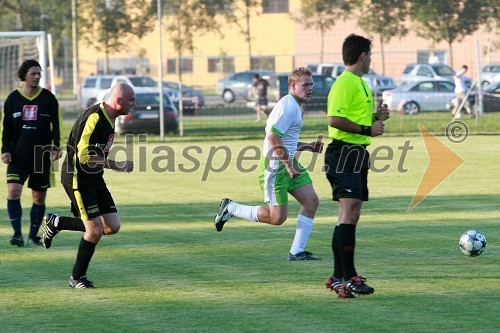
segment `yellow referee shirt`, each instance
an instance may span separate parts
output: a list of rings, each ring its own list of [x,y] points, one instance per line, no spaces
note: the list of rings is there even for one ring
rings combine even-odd
[[[333,116],[346,118],[359,125],[368,126],[372,126],[373,95],[367,83],[360,77],[348,71],[344,71],[337,79],[334,83],[328,95],[327,108],[327,117]],[[346,132],[330,126],[328,126],[328,133],[330,138],[340,140],[352,144],[369,145],[372,137],[359,134]]]

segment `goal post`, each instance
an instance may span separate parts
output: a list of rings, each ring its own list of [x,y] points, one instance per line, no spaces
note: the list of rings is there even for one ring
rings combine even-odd
[[[17,31],[13,32],[0,32],[0,99],[5,99],[8,94],[19,86],[20,82],[17,76],[18,69],[22,62],[28,59],[35,59],[40,63],[42,71],[42,76],[40,82],[40,86],[46,88],[50,87],[53,93],[55,89],[54,80],[53,58],[51,54],[52,47],[47,48],[47,35],[45,31]],[[47,56],[51,65],[49,68],[51,72],[47,72]],[[48,79],[50,79],[50,84],[49,84]]]

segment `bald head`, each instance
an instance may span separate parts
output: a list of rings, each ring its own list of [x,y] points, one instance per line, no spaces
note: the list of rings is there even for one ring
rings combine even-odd
[[[116,116],[128,114],[130,112],[131,108],[135,107],[135,93],[132,87],[125,83],[116,83],[111,89],[108,97],[105,103],[109,105],[116,112]]]

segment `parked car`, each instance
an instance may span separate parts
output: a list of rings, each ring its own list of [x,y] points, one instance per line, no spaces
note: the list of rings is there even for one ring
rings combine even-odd
[[[203,107],[205,103],[205,97],[203,91],[182,84],[181,88],[182,92],[183,113],[186,114],[186,113],[190,114],[194,113],[195,108]],[[164,81],[163,86],[169,96],[171,100],[176,106],[179,111],[179,106],[180,95],[179,90],[179,82]]]
[[[500,63],[492,63],[494,64],[490,64],[483,67],[480,74],[481,78],[481,83],[482,87],[485,87],[492,83],[500,81]]]
[[[305,112],[312,111],[326,111],[327,99],[331,87],[335,81],[335,78],[323,75],[313,74],[313,93],[309,101],[303,104],[303,109]],[[269,108],[272,108],[277,101],[288,93],[288,77],[289,73],[276,73],[270,75],[269,79],[271,90],[270,96],[275,98],[273,102],[270,98]]]
[[[80,86],[79,105],[81,109],[85,109],[92,105],[96,103],[98,99],[97,99],[100,92],[108,90],[112,85],[114,75],[92,75],[86,77]]]
[[[392,78],[384,76],[378,74],[371,68],[370,71],[362,77],[367,83],[374,94],[379,98],[381,97],[383,91],[396,88],[396,84]],[[319,74],[332,77],[335,79],[345,70],[345,65],[340,63],[316,63],[312,64],[308,64],[307,67],[315,74]]]
[[[232,103],[236,99],[248,99],[248,92],[251,87],[253,83],[253,78],[254,74],[258,74],[265,79],[268,79],[270,74],[274,73],[270,71],[260,70],[249,70],[251,71],[238,72],[218,81],[216,88],[216,93],[221,96],[223,100],[227,103]]]
[[[309,68],[313,74],[319,74],[336,78],[345,70],[345,65],[341,63],[312,63],[314,64],[309,64],[308,63],[307,68]]]
[[[157,89],[157,82],[150,77],[137,75],[93,75],[85,78],[81,86],[80,95],[80,107],[84,109],[100,101],[102,101],[104,96],[110,88],[119,82],[126,83],[135,88],[138,87],[144,87],[152,89]]]
[[[454,81],[453,77],[456,72],[449,66],[442,64],[428,64],[421,63],[417,64],[408,64],[401,75],[400,82],[401,86],[407,82],[411,82],[426,81],[432,79]],[[467,87],[471,87],[472,81],[470,78],[466,78],[465,83]]]
[[[120,135],[127,134],[141,134],[145,133],[160,134],[160,128],[159,97],[158,89],[155,90],[147,87],[135,87],[136,105],[128,115],[119,116],[115,121],[115,133]],[[178,111],[174,103],[173,104],[167,94],[163,92],[164,122],[164,133],[178,133]],[[103,96],[103,100],[106,100],[109,91]]]
[[[500,81],[499,81],[487,86],[482,89],[483,95],[482,94],[483,104],[483,111],[486,112],[500,111]]]
[[[150,77],[146,76],[132,75],[117,75],[112,77],[111,87],[118,83],[125,83],[131,86],[135,89],[139,88],[143,91],[158,91],[158,84],[155,80]],[[104,89],[106,90],[101,90],[97,93],[97,97],[93,104],[100,102],[104,100],[104,96],[106,96],[110,89]]]
[[[389,110],[403,113],[409,115],[413,115],[420,112],[433,111],[449,111],[450,101],[455,98],[454,88],[455,84],[447,80],[428,80],[419,82],[409,82],[391,90],[387,90],[382,93],[383,102],[388,105]]]
[[[393,79],[389,77],[384,76],[377,74],[374,70],[370,69],[369,72],[362,77],[368,84],[373,94],[375,94],[380,98],[383,92],[387,90],[393,89],[397,87]]]

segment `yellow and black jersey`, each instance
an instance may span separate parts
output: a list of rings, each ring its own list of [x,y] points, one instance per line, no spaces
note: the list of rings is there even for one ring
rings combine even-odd
[[[59,109],[58,101],[52,93],[44,88],[40,88],[34,96],[30,97],[24,94],[21,87],[9,94],[4,104],[3,113],[2,146],[1,153],[10,152],[14,162],[34,162],[35,152],[40,153],[49,149],[53,146],[59,148],[60,144],[61,128],[61,115]],[[43,147],[43,150],[35,149],[35,146]],[[44,154],[45,158],[49,158],[49,154]]]
[[[84,111],[77,119],[70,133],[67,144],[67,153],[61,171],[61,176],[63,184],[74,184],[74,175],[77,175],[79,179],[89,181],[101,179],[103,174],[103,168],[102,164],[95,165],[89,162],[90,158],[94,156],[100,157],[103,161],[107,157],[114,139],[114,122],[111,121],[104,109],[104,103],[93,106]]]

